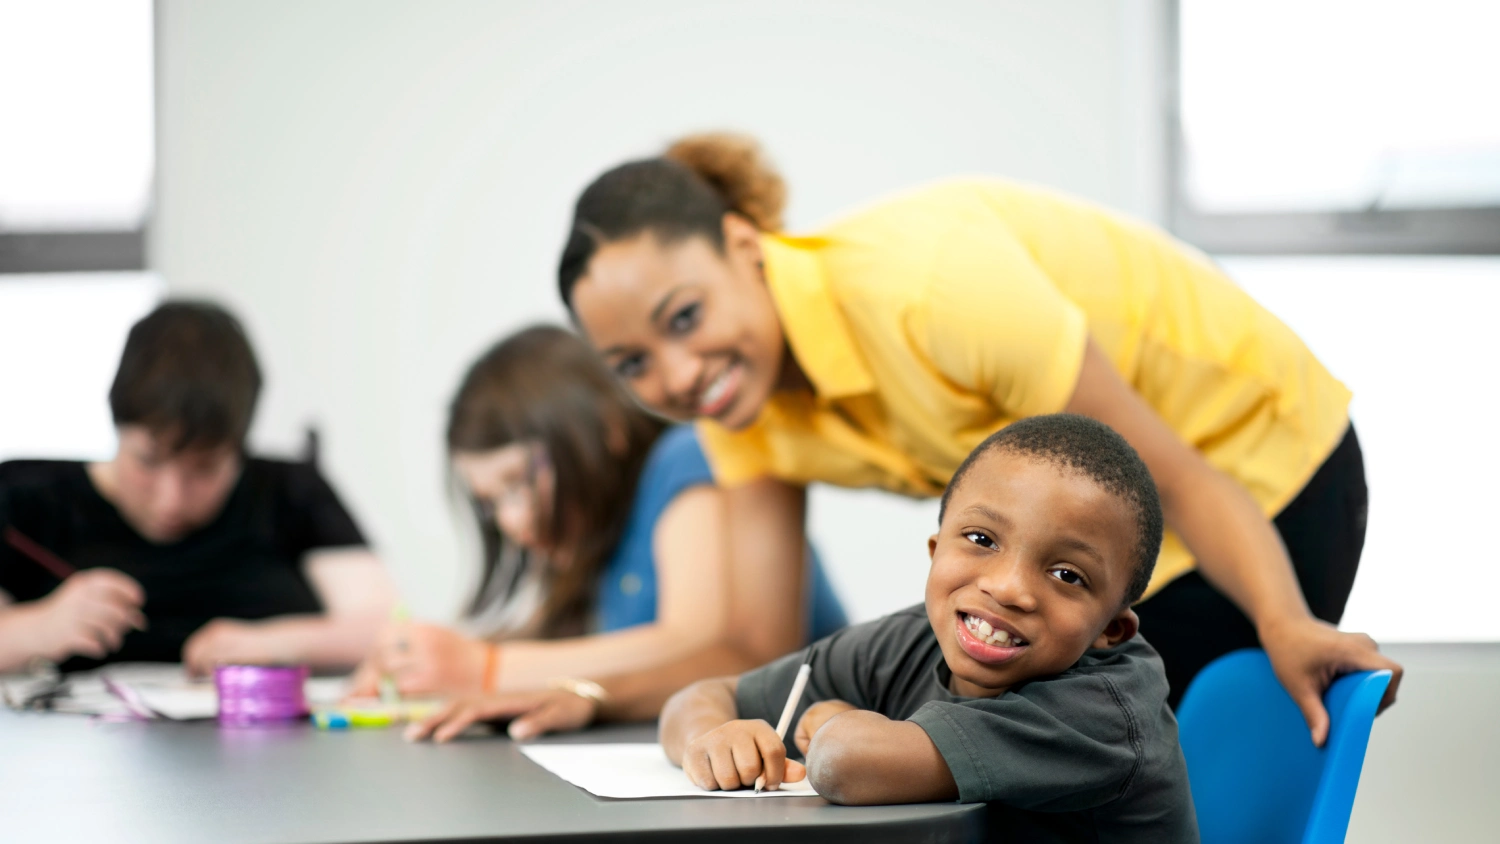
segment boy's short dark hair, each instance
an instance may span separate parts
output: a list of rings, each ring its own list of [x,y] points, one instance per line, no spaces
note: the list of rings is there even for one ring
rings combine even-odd
[[[979,458],[995,449],[1050,462],[1084,474],[1104,489],[1126,501],[1135,512],[1138,532],[1134,568],[1125,596],[1127,606],[1139,599],[1148,585],[1161,546],[1164,523],[1158,492],[1146,466],[1132,446],[1109,426],[1088,417],[1072,414],[1055,414],[1022,419],[992,434],[974,449],[954,473],[941,499],[939,517],[941,523],[951,494]]]
[[[132,326],[108,397],[115,425],[140,425],[172,439],[168,447],[175,453],[190,447],[243,446],[261,386],[261,373],[241,323],[217,304],[195,301],[168,301]]]

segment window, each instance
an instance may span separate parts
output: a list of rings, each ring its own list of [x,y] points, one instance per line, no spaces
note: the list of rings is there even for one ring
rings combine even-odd
[[[144,269],[144,232],[150,207],[154,152],[153,6],[150,0],[0,0],[0,113],[4,113],[4,130],[0,132],[0,273],[21,273]]]
[[[0,366],[0,402],[6,410],[0,414],[0,461],[25,457],[92,460],[110,458],[115,450],[115,432],[107,398],[129,328],[153,309],[166,291],[161,280],[147,272],[11,275],[0,281],[0,360],[25,363]]]
[[[14,363],[0,368],[0,391],[6,411],[0,418],[0,460],[18,457],[107,458],[114,450],[114,432],[106,397],[127,330],[165,293],[161,280],[143,271],[145,231],[151,206],[154,159],[154,18],[152,0],[0,0],[0,197],[0,359]]]
[[[1493,105],[1500,61],[1492,36],[1500,29],[1500,4],[1453,0],[1261,0],[1255,3],[1177,0],[1169,17],[1175,46],[1169,133],[1173,141],[1171,224],[1178,235],[1212,252],[1367,252],[1500,253],[1500,109]]]

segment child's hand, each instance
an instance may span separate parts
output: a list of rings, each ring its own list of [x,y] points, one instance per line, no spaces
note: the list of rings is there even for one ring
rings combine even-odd
[[[60,662],[75,654],[101,659],[119,649],[125,635],[131,630],[145,630],[147,625],[141,610],[145,597],[139,583],[115,569],[96,568],[82,571],[70,576],[48,596],[29,605],[21,605],[34,620],[33,626],[26,628],[33,636],[31,651],[50,660]]]
[[[361,697],[377,695],[380,676],[387,675],[393,678],[400,693],[409,696],[475,695],[490,692],[482,687],[487,644],[440,625],[406,621],[389,623],[378,635],[370,653],[355,674],[350,691],[350,696]]]
[[[513,739],[520,740],[532,738],[545,733],[578,730],[587,726],[597,717],[598,703],[592,699],[560,688],[540,691],[494,694],[457,700],[430,716],[409,726],[404,735],[408,741],[432,740],[443,744],[456,737],[469,726],[477,722],[510,719],[507,733]]]
[[[193,677],[211,676],[216,666],[230,664],[269,664],[286,661],[273,651],[272,645],[261,626],[254,622],[219,617],[202,626],[185,641],[182,650],[182,660],[188,674]]]
[[[858,708],[842,700],[829,700],[814,704],[807,709],[799,721],[794,733],[794,745],[806,756],[813,736],[828,720],[837,715]]]
[[[773,728],[764,720],[735,720],[723,724],[691,741],[684,750],[682,758],[683,770],[694,784],[706,790],[731,790],[750,787],[764,773],[766,790],[775,790],[784,782],[796,782],[807,776],[802,763],[787,760],[784,744]]]

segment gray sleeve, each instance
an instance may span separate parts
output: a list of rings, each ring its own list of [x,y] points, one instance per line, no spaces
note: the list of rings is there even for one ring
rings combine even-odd
[[[795,758],[801,757],[793,742],[795,728],[806,709],[815,703],[830,700],[842,700],[862,709],[873,708],[867,682],[872,653],[881,647],[883,620],[846,628],[801,650],[740,676],[736,693],[737,714],[742,719],[762,719],[775,726],[780,717],[801,665],[811,656],[812,667],[807,686],[790,723],[785,741],[788,752]]]
[[[1085,811],[1117,799],[1127,790],[1143,759],[1141,728],[1111,677],[1095,675],[1061,677],[1031,684],[998,698],[957,702],[928,702],[909,719],[925,729],[948,765],[959,788],[961,802],[999,802],[1027,810],[1051,812]]]
[[[736,690],[736,708],[739,719],[759,719],[775,725],[801,664],[805,661],[809,648],[805,648],[774,661],[760,668],[746,672],[739,677]],[[780,690],[779,701],[776,693]]]

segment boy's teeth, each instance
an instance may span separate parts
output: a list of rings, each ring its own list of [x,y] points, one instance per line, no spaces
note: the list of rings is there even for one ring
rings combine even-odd
[[[1012,638],[1008,631],[995,629],[989,622],[966,614],[964,620],[967,627],[974,632],[978,639],[992,645],[1007,646],[1012,645]],[[1014,641],[1017,646],[1025,644],[1018,636]]]

